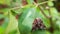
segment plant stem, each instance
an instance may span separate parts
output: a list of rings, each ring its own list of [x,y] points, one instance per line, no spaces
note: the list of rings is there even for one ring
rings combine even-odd
[[[37,3],[36,5],[41,5],[46,3],[50,1],[45,1],[41,3]],[[24,6],[20,6],[16,7],[10,9],[15,9],[24,8]],[[50,0],[53,1],[55,0]],[[36,3],[35,1],[34,3]]]
[[[53,34],[54,30],[53,25],[52,16],[51,15],[50,8],[48,8],[48,10],[50,17],[49,18],[51,26],[49,30],[51,33],[52,34]],[[44,7],[48,6],[45,2]],[[41,0],[44,1],[46,0]],[[51,2],[52,2],[52,1],[51,0]],[[51,6],[51,8],[52,8],[52,7]]]
[[[51,26],[49,30],[51,33],[52,34],[53,34],[54,30],[53,26],[54,28],[54,25],[52,19],[52,18],[51,14],[50,9],[48,9],[49,13],[49,14],[51,17],[49,18]]]
[[[43,8],[40,6],[38,6],[41,11],[42,14],[47,18],[49,18],[44,12]]]

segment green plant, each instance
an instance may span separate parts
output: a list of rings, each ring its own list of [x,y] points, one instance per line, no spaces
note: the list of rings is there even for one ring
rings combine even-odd
[[[60,34],[60,15],[54,6],[54,3],[53,2],[54,0],[0,0],[0,34],[57,34],[57,33]],[[33,28],[34,25],[34,28]],[[33,31],[32,28],[33,28]],[[33,24],[33,23],[35,23]],[[34,29],[35,28],[35,29]]]

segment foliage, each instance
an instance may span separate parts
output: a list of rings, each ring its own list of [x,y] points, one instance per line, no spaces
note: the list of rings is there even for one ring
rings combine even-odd
[[[54,6],[54,3],[53,2],[54,0],[0,0],[0,34],[58,34],[56,33],[60,34],[60,12],[59,14],[57,10]],[[43,30],[39,29],[32,31],[33,25],[33,23],[36,18],[40,18],[43,22],[43,23],[46,27],[45,31],[44,29],[41,29]]]

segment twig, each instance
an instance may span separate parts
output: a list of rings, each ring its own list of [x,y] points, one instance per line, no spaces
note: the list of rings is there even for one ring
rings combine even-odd
[[[51,17],[49,18],[51,26],[49,30],[51,33],[52,34],[53,34],[54,30],[53,26],[54,28],[54,25],[52,19],[50,8],[49,10],[48,8],[49,14]]]
[[[44,11],[41,6],[37,6],[40,8],[42,14],[47,18],[49,18],[44,12]]]
[[[24,6],[20,6],[18,7],[10,8],[10,10],[21,9],[19,8],[24,8]]]
[[[24,8],[24,6],[20,6],[12,8],[11,7],[12,10],[22,8]],[[46,1],[44,2],[35,4],[38,5],[36,6],[44,4],[50,1]],[[53,1],[55,0],[50,0]],[[34,1],[34,3],[35,3],[35,2]]]
[[[38,5],[44,4],[49,2],[50,1],[45,1],[41,3],[38,3]],[[54,1],[56,0],[51,0],[51,2]]]

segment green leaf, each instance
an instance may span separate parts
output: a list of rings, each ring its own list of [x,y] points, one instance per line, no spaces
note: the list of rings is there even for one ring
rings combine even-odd
[[[9,19],[10,18],[6,17],[4,19],[4,23],[2,25],[3,28],[6,29],[8,25]]]
[[[55,26],[56,24],[56,27],[60,29],[60,19],[58,21],[57,19]]]
[[[42,14],[40,9],[38,8],[36,8],[37,13],[36,11],[36,17],[41,19],[46,27],[49,28],[50,27],[50,23],[48,18],[47,18]],[[47,10],[44,10],[44,12],[48,17],[49,15],[49,14]]]
[[[16,0],[11,0],[14,2],[16,2]]]
[[[4,11],[4,9],[0,9],[1,12],[2,10],[3,14],[1,14],[0,15],[1,20],[3,17],[4,20],[2,25],[0,25],[0,31],[1,29],[0,34],[3,34],[5,31],[8,25],[9,20],[8,15],[7,13],[6,13],[7,15],[6,17],[4,13],[7,12],[8,10]],[[1,33],[1,31],[2,31],[2,32]]]
[[[46,34],[46,32],[44,31],[38,31],[40,30],[32,32],[32,34]]]
[[[14,30],[8,33],[9,34],[16,34],[17,32],[17,30]]]
[[[21,5],[22,5],[22,0],[12,0],[11,5],[11,7],[16,7],[17,5],[17,7]]]
[[[0,19],[4,18],[4,15],[2,14],[0,14]]]
[[[14,15],[21,14],[22,13],[22,9],[18,9],[16,10],[11,10],[12,14]]]
[[[55,9],[57,8],[52,7],[51,9],[50,7],[51,17],[52,15],[52,20],[54,25],[54,29],[57,29],[57,31],[60,27],[60,18],[57,10]]]
[[[5,31],[8,25],[8,17],[6,17],[5,19],[4,17],[4,22],[3,23],[0,27],[0,34],[3,34]]]
[[[28,4],[33,4],[34,0],[27,0]]]
[[[47,6],[54,6],[53,2],[51,1],[50,0],[47,4],[49,5]]]
[[[57,12],[56,8],[52,7],[51,9],[50,7],[50,10],[53,22],[56,23],[57,19],[59,19],[58,10]]]
[[[57,12],[56,8],[53,7],[51,8],[50,9],[52,17],[58,17],[58,10]]]
[[[50,32],[43,30],[36,30],[38,31],[33,31],[32,34],[50,34]]]
[[[60,34],[60,30],[56,30],[55,29],[54,34]]]
[[[0,0],[0,4],[3,4],[10,5],[11,0]]]
[[[0,34],[3,34],[4,30],[0,25]]]
[[[35,8],[29,8],[31,7],[27,8],[23,8],[23,14],[22,12],[21,16],[19,16],[18,24],[19,30],[21,34],[29,34],[32,28],[32,25],[35,18],[35,12],[36,14]]]
[[[9,32],[14,30],[17,29],[18,23],[15,17],[15,15],[14,17],[10,11],[9,13],[9,23],[7,28],[6,29],[5,34],[8,34]]]

